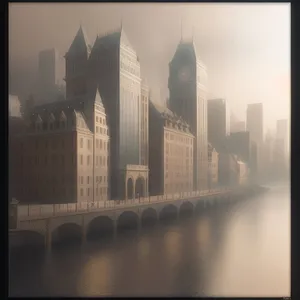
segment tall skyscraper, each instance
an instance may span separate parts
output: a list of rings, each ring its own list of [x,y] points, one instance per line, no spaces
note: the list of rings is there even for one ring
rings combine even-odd
[[[230,119],[229,110],[225,99],[212,99],[207,102],[208,126],[208,140],[217,151],[220,151],[223,147],[226,141],[226,137],[230,134]]]
[[[141,86],[141,104],[140,111],[141,117],[140,121],[141,127],[140,125],[141,143],[141,165],[145,165],[148,166],[148,162],[149,156],[148,152],[149,138],[149,97],[150,95],[149,88],[144,80]]]
[[[177,47],[173,58],[169,65],[169,83],[168,83],[170,98],[169,104],[172,111],[190,124],[192,133],[195,137],[193,156],[194,168],[193,172],[194,176],[194,190],[207,189],[208,169],[208,152],[207,129],[207,71],[205,66],[199,58],[193,41],[189,42],[181,41]]]
[[[63,87],[63,77],[64,73],[63,58],[61,57],[56,49],[48,49],[40,52],[38,60],[38,78],[37,97],[39,103],[43,103],[56,101],[60,94],[64,94]]]
[[[148,176],[148,166],[140,166],[141,158],[141,88],[140,63],[135,50],[131,45],[122,27],[113,32],[101,37],[97,37],[93,46],[90,46],[86,35],[82,27],[80,27],[66,56],[66,68],[67,98],[78,98],[98,86],[107,115],[110,134],[110,146],[111,164],[110,168],[111,180],[113,187],[111,191],[111,195],[113,199],[125,199],[130,193],[130,199],[138,193],[141,197],[147,194]]]

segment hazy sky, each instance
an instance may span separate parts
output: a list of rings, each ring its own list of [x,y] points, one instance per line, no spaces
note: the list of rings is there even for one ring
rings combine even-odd
[[[183,38],[190,39],[194,28],[194,39],[198,53],[208,69],[210,97],[223,97],[227,99],[231,109],[240,119],[244,121],[247,103],[263,102],[264,106],[265,126],[274,128],[276,119],[290,117],[290,4],[281,4],[210,4],[201,3],[179,4],[154,3],[136,4],[111,4],[91,3],[83,4],[57,3],[9,4],[9,48],[10,62],[26,59],[37,59],[38,51],[55,46],[63,55],[67,51],[81,23],[84,27],[92,44],[95,40],[97,33],[101,35],[118,27],[123,17],[123,26],[141,61],[142,75],[147,78],[149,85],[154,89],[155,95],[161,88],[163,97],[167,96],[168,63],[172,58],[181,35],[181,18],[183,26]]]

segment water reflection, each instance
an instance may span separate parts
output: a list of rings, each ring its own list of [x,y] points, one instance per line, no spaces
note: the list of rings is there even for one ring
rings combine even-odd
[[[238,296],[242,297],[269,296],[290,296],[290,207],[289,190],[273,188],[269,193],[242,202],[214,207],[197,216],[176,222],[167,226],[158,225],[154,228],[143,230],[139,236],[136,231],[119,236],[116,241],[104,242],[89,242],[86,247],[76,247],[54,250],[50,256],[36,255],[12,255],[10,259],[10,291],[12,296],[101,296],[105,295],[122,296],[220,296],[229,297]]]
[[[106,250],[107,251],[96,253],[88,257],[87,261],[84,263],[83,268],[77,281],[77,293],[82,296],[97,296],[110,295],[112,291],[112,283],[111,278],[113,278],[113,271],[112,254]]]

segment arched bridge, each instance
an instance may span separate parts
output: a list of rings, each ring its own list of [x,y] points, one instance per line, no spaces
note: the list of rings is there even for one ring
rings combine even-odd
[[[180,215],[191,215],[195,209],[210,204],[215,201],[221,201],[231,199],[231,190],[227,189],[208,191],[183,193],[170,195],[154,196],[124,201],[106,201],[90,203],[86,203],[47,205],[20,205],[18,208],[18,222],[16,230],[9,230],[12,235],[15,231],[30,232],[39,235],[44,241],[47,248],[51,248],[52,242],[58,239],[63,239],[71,233],[79,237],[84,241],[89,234],[94,234],[98,235],[110,233],[115,236],[120,229],[127,228],[134,228],[139,229],[143,226],[154,223],[158,220],[171,218],[175,219]]]

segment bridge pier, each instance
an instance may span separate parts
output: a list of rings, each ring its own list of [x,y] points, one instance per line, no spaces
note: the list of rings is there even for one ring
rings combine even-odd
[[[85,223],[84,215],[82,215],[82,224],[81,229],[82,227],[81,232],[81,241],[82,245],[85,245],[87,240],[87,232],[86,228]]]
[[[52,246],[52,233],[49,227],[50,223],[50,219],[49,218],[46,222],[46,226],[45,239],[45,248],[47,252],[51,252]]]
[[[138,217],[138,222],[137,226],[138,234],[140,234],[142,229],[142,225],[141,222],[142,224],[141,217]]]
[[[116,241],[117,237],[117,222],[118,221],[114,220],[113,225],[113,240]]]

